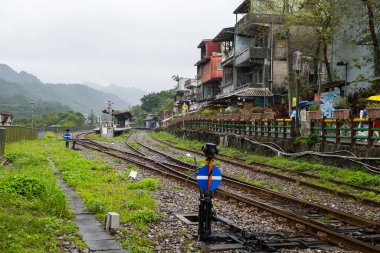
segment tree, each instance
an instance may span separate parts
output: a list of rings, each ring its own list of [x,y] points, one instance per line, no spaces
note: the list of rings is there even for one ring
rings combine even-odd
[[[141,108],[145,111],[149,113],[152,113],[157,114],[166,103],[167,105],[167,99],[171,99],[173,102],[173,99],[175,95],[175,91],[176,90],[173,89],[169,90],[165,90],[158,92],[153,92],[143,96],[140,101],[141,101]]]
[[[140,105],[136,105],[131,108],[130,107],[130,111],[133,117],[135,125],[143,125],[144,121],[143,121],[145,116],[147,113],[148,112],[144,111]]]

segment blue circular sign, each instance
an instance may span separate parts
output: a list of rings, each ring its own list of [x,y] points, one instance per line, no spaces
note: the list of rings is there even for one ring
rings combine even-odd
[[[200,169],[197,174],[197,182],[199,187],[203,190],[208,190],[212,191],[218,188],[221,183],[222,179],[222,174],[218,167],[214,166],[212,166],[211,174],[209,174],[209,167],[210,166],[206,165],[201,168]]]
[[[64,136],[64,139],[69,140],[71,139],[71,134],[70,133],[66,133]]]

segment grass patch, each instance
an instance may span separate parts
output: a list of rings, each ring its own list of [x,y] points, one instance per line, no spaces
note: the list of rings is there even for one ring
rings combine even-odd
[[[86,246],[77,233],[77,228],[74,222],[70,221],[72,215],[68,208],[65,195],[57,185],[54,175],[47,158],[48,153],[45,147],[53,137],[47,134],[47,138],[40,140],[19,142],[6,145],[6,151],[5,158],[8,162],[6,166],[0,166],[0,249],[7,250],[2,252],[57,252],[57,248],[63,245],[57,238],[62,235],[66,235],[67,240],[73,241],[77,248],[84,249]]]
[[[130,170],[138,171],[136,167],[132,164],[126,164],[126,171],[119,171],[108,164],[104,163],[103,159],[86,159],[80,153],[70,150],[62,148],[58,143],[51,143],[49,149],[53,151],[53,160],[57,167],[61,172],[63,178],[82,198],[84,202],[100,221],[104,223],[104,218],[107,212],[116,212],[120,214],[121,223],[131,223],[137,231],[130,231],[125,234],[129,243],[121,242],[130,252],[151,252],[149,248],[150,244],[146,245],[145,242],[147,237],[146,233],[149,224],[162,218],[157,209],[158,203],[152,197],[152,192],[162,187],[160,182],[154,178],[149,178],[134,182],[128,178]],[[135,232],[139,234],[139,239],[134,238]]]
[[[88,140],[89,139],[96,140],[104,142],[118,142],[123,141],[127,138],[134,133],[135,133],[135,130],[130,130],[128,132],[116,137],[112,138],[108,138],[102,137],[98,134],[91,134],[87,135]]]
[[[138,151],[141,151],[141,146],[136,142],[127,142],[130,146]]]

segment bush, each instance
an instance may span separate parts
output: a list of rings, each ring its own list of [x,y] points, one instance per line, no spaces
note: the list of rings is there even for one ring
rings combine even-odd
[[[310,106],[309,109],[311,111],[315,111],[320,110],[320,104],[314,104]]]
[[[260,107],[253,107],[251,110],[252,113],[263,113],[264,112],[264,108]]]
[[[348,102],[347,98],[343,97],[340,97],[336,104],[335,104],[334,108],[337,109],[345,109],[349,108],[348,103]]]

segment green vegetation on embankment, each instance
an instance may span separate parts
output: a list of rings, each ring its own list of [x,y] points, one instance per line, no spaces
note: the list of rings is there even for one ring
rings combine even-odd
[[[129,164],[122,170],[118,170],[97,156],[95,151],[90,152],[92,158],[86,158],[76,151],[65,149],[62,141],[54,141],[48,146],[52,153],[52,158],[57,168],[61,173],[63,179],[79,194],[86,205],[102,223],[107,212],[116,212],[120,214],[121,223],[130,223],[134,229],[119,229],[128,239],[120,241],[124,248],[128,249],[131,253],[144,252],[151,252],[150,246],[152,242],[148,240],[146,234],[149,223],[159,220],[162,217],[157,212],[157,207],[158,203],[152,197],[152,192],[161,187],[161,183],[157,179],[149,178],[136,182],[132,182],[129,178],[130,169],[137,171],[137,168]],[[118,164],[122,161],[113,159]]]
[[[378,196],[373,192],[352,190],[354,189],[347,186],[339,186],[325,180],[332,179],[339,180],[339,181],[356,185],[370,187],[376,189],[380,189],[380,175],[371,174],[359,169],[346,169],[320,164],[321,163],[307,161],[303,159],[287,158],[279,156],[270,157],[255,155],[251,152],[247,152],[239,149],[219,146],[220,154],[245,160],[246,164],[252,164],[253,162],[257,162],[278,167],[282,169],[288,169],[296,171],[304,172],[319,176],[320,180],[315,180],[311,183],[322,185],[340,191],[355,194],[359,197],[370,199],[380,202],[380,196]],[[191,149],[199,152],[204,143],[193,140],[185,140],[174,136],[166,132],[150,132],[151,136],[159,140],[168,141],[173,145],[179,148]],[[266,169],[276,172],[280,169],[268,168]],[[310,183],[311,179],[305,179]],[[300,178],[298,179],[301,181],[304,179]]]
[[[4,160],[0,161],[0,196],[0,252],[61,252],[60,247],[64,243],[57,238],[64,235],[67,241],[71,241],[75,244],[77,248],[86,248],[86,246],[77,233],[77,228],[74,222],[70,220],[72,216],[68,208],[65,196],[57,184],[52,170],[47,159],[49,150],[45,147],[50,143],[49,137],[42,140],[32,141],[24,141],[7,145]]]
[[[132,253],[143,252],[152,252],[150,248],[152,243],[147,237],[148,224],[162,218],[157,212],[157,203],[151,196],[152,192],[161,187],[160,181],[150,178],[135,182],[129,181],[128,176],[131,169],[138,170],[132,165],[128,164],[123,172],[118,170],[91,152],[90,158],[86,158],[76,151],[66,149],[63,141],[49,133],[46,139],[41,140],[21,142],[6,146],[6,165],[0,167],[0,252],[60,252],[58,236],[67,235],[67,240],[74,241],[78,248],[86,248],[85,244],[76,233],[77,229],[75,223],[69,220],[73,217],[67,207],[66,197],[56,184],[53,172],[49,164],[48,157],[50,156],[66,183],[70,186],[80,195],[84,202],[100,221],[104,222],[105,213],[111,210],[120,214],[121,222],[130,224],[127,229],[119,228],[127,239],[120,239],[121,244]],[[120,165],[121,160],[112,159]]]

